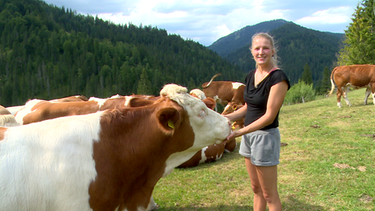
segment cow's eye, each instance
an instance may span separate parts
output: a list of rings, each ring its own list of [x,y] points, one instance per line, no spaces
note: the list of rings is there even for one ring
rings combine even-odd
[[[198,117],[201,117],[202,118],[206,116],[206,114],[205,110],[201,110],[199,114],[198,113]]]

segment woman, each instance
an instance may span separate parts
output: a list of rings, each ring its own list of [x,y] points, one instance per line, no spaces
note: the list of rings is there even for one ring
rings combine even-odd
[[[249,72],[245,80],[246,87],[244,93],[245,105],[241,108],[231,114],[225,115],[231,122],[245,117],[245,127],[230,134],[227,138],[229,140],[242,135],[242,139],[239,153],[245,157],[245,163],[251,182],[254,195],[254,210],[259,211],[265,211],[268,203],[269,211],[277,211],[282,210],[281,202],[279,196],[277,188],[277,165],[279,164],[280,146],[280,134],[278,128],[278,115],[288,89],[290,88],[289,80],[283,71],[278,68],[277,61],[276,51],[273,38],[267,33],[258,33],[253,36],[250,49],[253,57],[256,63],[256,69]]]

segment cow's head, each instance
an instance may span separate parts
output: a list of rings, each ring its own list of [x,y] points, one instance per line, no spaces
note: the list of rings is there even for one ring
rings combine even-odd
[[[176,102],[187,112],[190,124],[193,130],[194,134],[194,144],[188,149],[181,152],[177,152],[173,154],[168,158],[167,163],[166,171],[165,175],[169,173],[171,170],[187,160],[192,156],[199,150],[206,146],[211,145],[215,143],[221,143],[230,133],[230,127],[226,118],[222,116],[218,113],[210,109],[199,99],[192,96],[187,93],[187,89],[183,87],[173,84],[169,84],[164,87],[160,92],[160,96],[167,97]]]
[[[203,91],[199,89],[194,89],[190,91],[190,95],[193,95],[191,96],[196,97],[202,100],[204,100],[206,97]]]

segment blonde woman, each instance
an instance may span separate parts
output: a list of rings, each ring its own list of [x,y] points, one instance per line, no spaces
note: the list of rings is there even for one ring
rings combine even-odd
[[[268,33],[258,33],[253,36],[250,49],[253,57],[256,63],[256,69],[249,72],[245,80],[246,87],[244,92],[245,106],[236,111],[225,116],[230,120],[234,121],[245,117],[245,127],[241,129],[234,131],[226,138],[229,140],[242,135],[242,139],[239,152],[245,159],[246,168],[250,178],[252,189],[254,193],[253,206],[255,211],[265,211],[268,204],[269,211],[278,211],[282,210],[281,202],[279,196],[277,186],[277,165],[279,164],[280,148],[280,133],[278,129],[278,120],[279,112],[290,84],[286,75],[277,65],[277,58],[274,40]]]

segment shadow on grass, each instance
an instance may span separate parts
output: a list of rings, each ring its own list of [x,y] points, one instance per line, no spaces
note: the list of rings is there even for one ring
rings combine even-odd
[[[325,208],[321,206],[308,204],[294,198],[295,197],[289,196],[287,199],[287,201],[282,202],[283,210],[286,211],[322,211],[327,209],[323,209]]]
[[[249,211],[253,210],[253,207],[244,205],[245,206],[237,205],[239,206],[233,205],[219,205],[221,206],[211,207],[197,207],[193,206],[183,207],[173,207],[165,208],[161,207],[156,211]],[[286,211],[321,211],[326,210],[321,206],[308,204],[293,198],[289,197],[287,201],[286,202],[282,202],[283,210]]]
[[[193,207],[195,206],[187,207],[179,207],[161,208],[157,209],[156,211],[248,211],[253,210],[253,207],[251,206],[239,206],[221,205],[223,206],[213,207]]]

